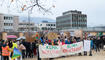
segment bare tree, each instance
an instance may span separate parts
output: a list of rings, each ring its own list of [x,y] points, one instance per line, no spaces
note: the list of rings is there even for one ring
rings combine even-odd
[[[15,8],[11,10],[17,9],[19,11],[24,11],[28,10],[33,11],[34,9],[38,9],[39,12],[47,13],[51,13],[51,9],[56,7],[55,6],[54,3],[53,5],[54,0],[1,0],[1,6],[2,6],[6,5],[8,9],[9,8],[13,8],[13,7]],[[48,2],[53,2],[51,4]],[[50,4],[50,6],[47,5]]]

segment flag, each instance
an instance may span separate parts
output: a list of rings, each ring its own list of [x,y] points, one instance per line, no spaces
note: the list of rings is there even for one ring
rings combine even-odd
[[[16,58],[21,56],[22,55],[20,51],[16,48],[14,48],[13,53],[12,59],[16,59]]]
[[[97,32],[97,36],[102,36],[103,34],[103,32],[99,32],[98,34]]]
[[[37,39],[38,41],[39,35],[37,32],[35,35],[35,39]]]

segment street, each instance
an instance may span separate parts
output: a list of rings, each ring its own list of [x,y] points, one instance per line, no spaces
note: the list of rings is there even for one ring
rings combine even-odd
[[[77,56],[79,55],[73,56],[69,56],[58,58],[52,59],[55,60],[105,60],[105,51],[100,50],[102,51],[95,53],[97,52],[93,51],[93,56]],[[23,59],[26,60],[38,60],[35,58],[31,58],[33,59]],[[47,59],[41,59],[44,60],[49,60]]]
[[[93,56],[77,56],[79,55],[73,56],[69,56],[57,58],[53,59],[54,60],[79,60],[77,59],[82,60],[105,60],[105,51],[100,50],[102,51],[97,53],[94,51],[93,52]],[[35,56],[34,58],[30,58],[24,59],[22,60],[37,60],[37,58]],[[47,59],[41,59],[44,60],[49,60]],[[1,55],[0,58],[1,60]]]

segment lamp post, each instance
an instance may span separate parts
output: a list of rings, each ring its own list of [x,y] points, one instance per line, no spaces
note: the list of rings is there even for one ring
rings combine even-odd
[[[27,29],[29,40],[30,42],[30,34],[31,36],[30,31],[30,18],[31,10],[29,10],[28,13],[28,21],[27,25],[28,31]]]

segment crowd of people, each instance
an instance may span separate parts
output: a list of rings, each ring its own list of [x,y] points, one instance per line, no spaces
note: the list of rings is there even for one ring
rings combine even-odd
[[[105,46],[104,48],[105,44],[105,36],[90,36],[86,38],[74,37],[76,36],[70,37],[61,37],[63,36],[59,37],[58,38],[53,40],[48,40],[47,38],[43,38],[42,36],[43,41],[40,41],[40,44],[45,45],[43,44],[50,45],[58,45],[71,44],[79,42],[82,42],[80,41],[84,42],[84,40],[90,40],[91,44],[90,42],[90,49],[89,56],[92,56],[92,52],[93,50],[97,52],[100,52],[100,48],[101,49],[105,50]],[[85,50],[84,52],[84,56],[87,56],[87,52]],[[80,56],[83,54],[79,53]]]
[[[92,50],[95,50],[96,52],[100,52],[100,49],[103,49],[105,44],[105,37],[103,36],[99,37],[93,36],[85,38],[76,37],[74,36],[71,37],[63,36],[62,35],[56,39],[52,40],[50,40],[46,37],[41,37],[37,40],[36,40],[33,42],[28,42],[24,39],[19,40],[15,40],[11,39],[13,40],[8,40],[6,41],[1,39],[0,42],[0,53],[2,57],[1,60],[3,59],[4,60],[9,60],[9,57],[13,58],[12,57],[13,53],[13,49],[15,48],[19,49],[19,50],[22,54],[22,56],[16,59],[32,58],[38,54],[37,52],[39,51],[37,49],[39,44],[46,45],[58,45],[71,44],[79,42],[86,40],[90,40],[91,42],[91,50],[89,56],[92,56]],[[87,54],[87,53],[85,50],[84,53],[85,57]],[[82,55],[80,52],[79,55]]]
[[[10,60],[11,57],[11,60],[13,55],[14,51],[13,53],[14,48],[17,48],[21,53],[23,55],[17,58],[16,59],[17,60],[21,60],[25,58],[34,58],[32,57],[36,55],[36,49],[34,41],[33,43],[27,42],[23,39],[21,40],[16,41],[18,40],[12,40],[14,39],[6,41],[4,40],[0,40],[0,50],[1,60]],[[14,59],[14,60],[15,60],[15,59]]]

